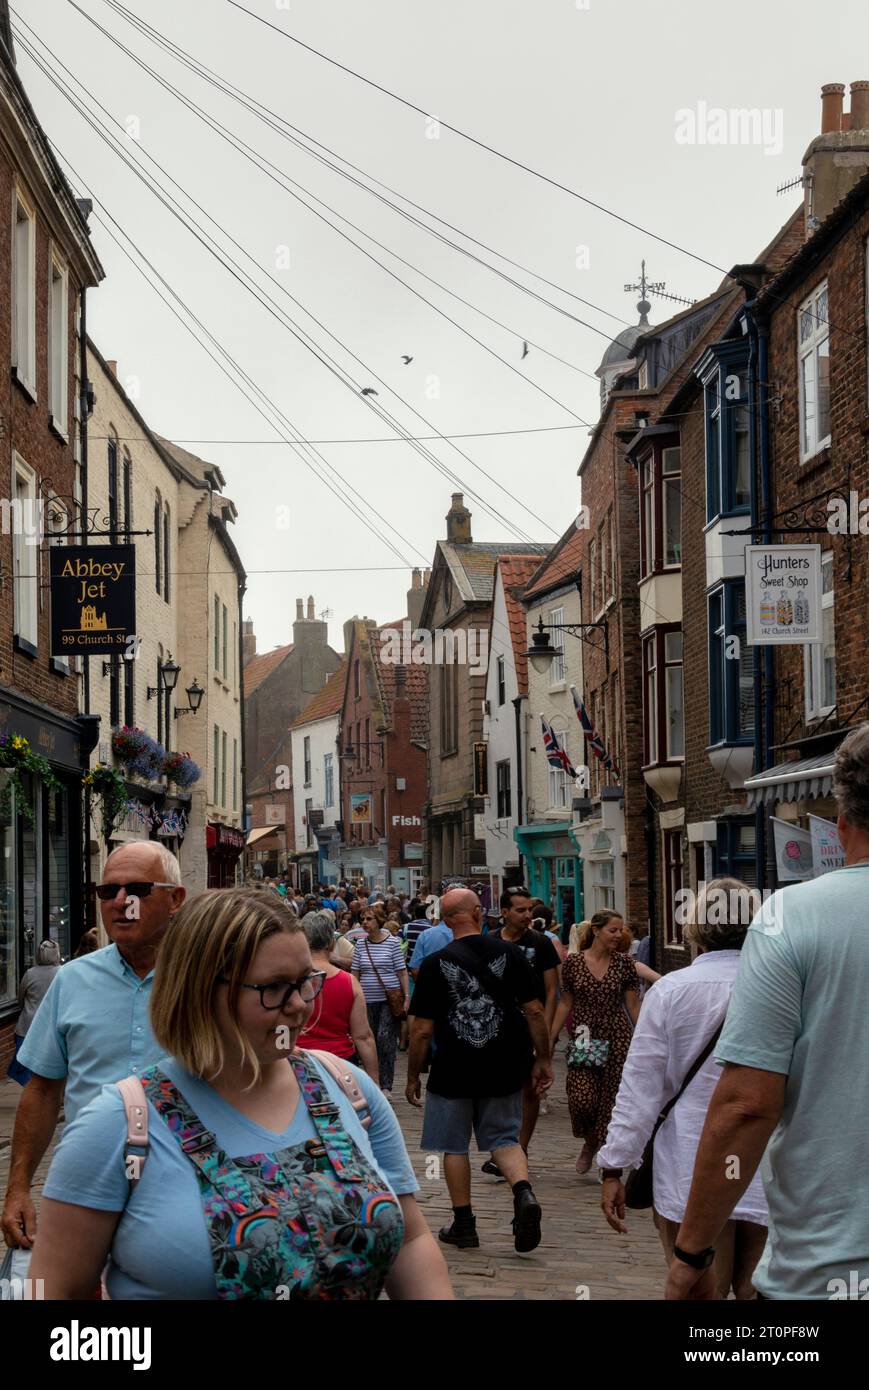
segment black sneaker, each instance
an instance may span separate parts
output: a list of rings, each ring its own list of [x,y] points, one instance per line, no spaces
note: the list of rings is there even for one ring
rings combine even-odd
[[[506,1181],[506,1179],[498,1166],[492,1159],[485,1161],[480,1170],[485,1174],[492,1176],[502,1181]]]
[[[452,1245],[460,1249],[468,1249],[479,1248],[480,1243],[476,1228],[476,1221],[473,1217],[469,1220],[459,1222],[455,1218],[450,1226],[441,1228],[438,1233],[438,1237],[441,1242]]]
[[[539,1245],[541,1238],[541,1208],[532,1190],[525,1187],[514,1200],[514,1212],[513,1229],[515,1250],[520,1253],[530,1252]]]

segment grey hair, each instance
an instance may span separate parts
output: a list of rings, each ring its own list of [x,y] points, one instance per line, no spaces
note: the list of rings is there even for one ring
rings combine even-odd
[[[41,942],[37,948],[36,957],[36,963],[39,965],[59,965],[61,961],[61,954],[58,942],[48,939]]]
[[[182,880],[180,863],[174,854],[164,845],[156,842],[146,841],[135,841],[131,844],[144,844],[158,856],[162,881],[177,886],[181,886]],[[105,862],[107,866],[114,854],[130,847],[128,843],[114,849]]]
[[[834,763],[833,788],[838,810],[848,824],[862,831],[869,831],[869,722],[864,722],[851,731],[837,749]]]
[[[741,949],[751,922],[761,906],[761,893],[740,880],[730,877],[721,877],[705,883],[697,896],[693,919],[686,924],[683,931],[683,939],[707,951]]]
[[[335,932],[334,919],[324,911],[309,912],[302,918],[301,923],[312,951],[321,952],[329,951],[333,946],[335,938]]]

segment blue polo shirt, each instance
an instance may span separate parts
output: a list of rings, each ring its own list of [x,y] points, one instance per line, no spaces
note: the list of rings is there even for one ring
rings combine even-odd
[[[154,971],[140,980],[113,944],[66,964],[58,971],[35,1016],[18,1056],[19,1063],[37,1075],[51,1079],[66,1079],[64,1107],[67,1122],[100,1093],[103,1086],[139,1072],[159,1060],[162,1053],[150,1029],[149,1003]]]
[[[438,923],[421,932],[415,944],[409,967],[417,971],[427,957],[453,943],[455,939],[451,930],[443,923]]]

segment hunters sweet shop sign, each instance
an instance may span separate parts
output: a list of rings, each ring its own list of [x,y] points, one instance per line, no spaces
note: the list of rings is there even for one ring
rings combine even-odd
[[[52,616],[52,655],[59,657],[75,654],[115,653],[123,656],[136,631],[135,610],[135,547],[131,545],[112,546],[57,546],[49,550]]]

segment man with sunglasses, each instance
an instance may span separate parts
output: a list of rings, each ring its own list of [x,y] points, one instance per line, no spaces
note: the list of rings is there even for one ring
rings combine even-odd
[[[2,1217],[3,1236],[8,1245],[32,1248],[36,1230],[35,1212],[30,1194],[33,1177],[54,1135],[62,1099],[67,1122],[100,1093],[101,1087],[144,1069],[158,1060],[161,1052],[151,1033],[148,1008],[159,942],[185,898],[178,861],[165,847],[153,842],[137,842],[120,847],[108,857],[97,893],[103,925],[113,944],[62,966],[35,1016],[20,1054],[33,1076],[21,1095],[12,1142],[9,1182]]]

